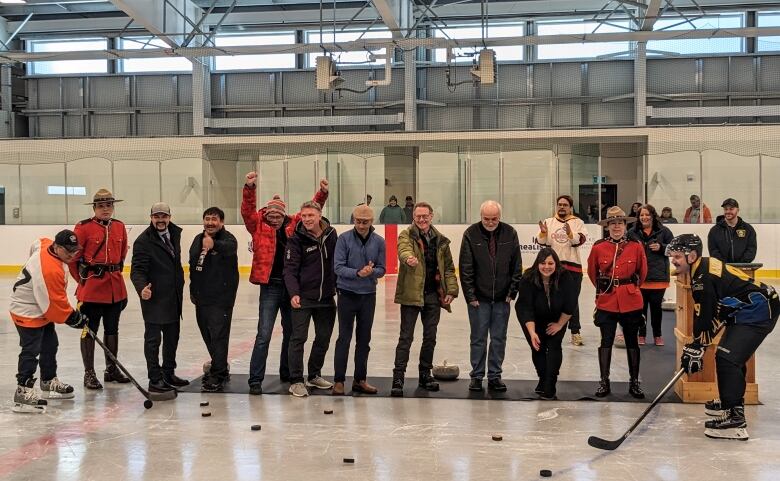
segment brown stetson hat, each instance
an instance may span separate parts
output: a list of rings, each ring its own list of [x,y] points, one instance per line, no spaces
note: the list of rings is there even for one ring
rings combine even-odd
[[[123,201],[120,199],[115,199],[113,194],[107,189],[101,188],[94,194],[92,202],[86,203],[83,205],[93,205],[97,203],[104,202],[110,202],[114,203]]]
[[[606,227],[610,222],[619,221],[624,221],[628,224],[636,221],[636,217],[630,217],[626,216],[624,211],[620,207],[616,206],[613,206],[608,208],[606,215],[604,219],[598,222],[599,225]]]

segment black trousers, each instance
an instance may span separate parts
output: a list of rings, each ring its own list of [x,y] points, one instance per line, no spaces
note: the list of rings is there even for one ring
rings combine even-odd
[[[102,318],[104,330],[104,336],[118,335],[118,326],[121,313],[127,303],[127,299],[113,303],[103,303],[85,302],[81,303],[79,310],[89,318],[89,328],[97,334]]]
[[[48,381],[56,377],[57,366],[56,357],[58,346],[58,339],[53,322],[44,326],[36,328],[28,328],[15,325],[20,337],[19,343],[21,350],[18,360],[18,372],[16,377],[18,385],[24,385],[28,380],[32,379],[39,365],[40,365],[41,380]]]
[[[716,364],[717,382],[722,408],[727,409],[744,404],[744,395],[746,387],[746,364],[766,337],[775,327],[777,319],[776,313],[774,319],[765,325],[727,325],[716,350]]]
[[[420,373],[429,374],[432,368],[433,358],[436,341],[437,328],[440,318],[440,305],[438,296],[435,292],[424,294],[424,306],[401,305],[400,311],[401,317],[400,333],[395,355],[394,378],[403,379],[406,370],[418,315],[421,317],[423,329],[423,338],[420,352],[418,369]]]
[[[207,377],[209,382],[220,383],[226,379],[227,373],[229,341],[232,318],[232,307],[214,306],[200,306],[196,307],[196,320],[201,334],[211,359],[211,370]]]
[[[568,322],[568,327],[573,335],[581,332],[581,328],[580,316],[579,307],[579,302],[577,299],[577,304],[575,307],[574,312]],[[576,297],[578,300],[581,290],[583,275],[581,272],[568,271],[574,280],[574,284],[576,292]]]
[[[595,324],[600,328],[601,334],[601,342],[600,347],[605,348],[610,348],[613,346],[618,323],[623,328],[623,332],[627,349],[638,349],[639,347],[637,338],[639,329],[643,321],[643,315],[641,310],[621,313],[597,310],[595,316]]]
[[[144,335],[144,353],[147,365],[148,377],[151,382],[157,382],[163,379],[163,377],[173,374],[176,367],[176,362],[175,358],[180,334],[180,322],[158,324],[145,322]],[[162,365],[160,365],[159,358],[159,352],[162,343]]]
[[[562,363],[562,343],[566,330],[565,326],[554,335],[551,336],[546,333],[547,323],[545,322],[535,321],[535,331],[539,338],[540,342],[540,347],[539,351],[534,350],[531,341],[530,334],[525,323],[521,323],[521,327],[524,335],[531,349],[531,358],[539,379],[542,383],[542,387],[545,394],[551,397],[555,395],[557,379]]]
[[[338,313],[339,333],[335,348],[334,363],[334,382],[345,382],[350,346],[354,328],[356,340],[353,381],[357,382],[366,380],[367,374],[367,365],[370,348],[371,333],[374,317],[376,302],[376,294],[360,294],[339,290],[337,311]]]
[[[638,336],[646,337],[647,331],[648,308],[649,308],[653,337],[662,337],[662,328],[661,330],[663,312],[662,309],[663,297],[667,289],[640,289],[644,300],[643,314],[645,322],[641,325]]]
[[[301,299],[301,308],[292,309],[292,333],[288,349],[289,359],[290,379],[291,383],[304,382],[303,371],[304,346],[307,340],[310,323],[313,319],[315,331],[315,338],[310,353],[307,366],[309,380],[321,375],[321,371],[331,338],[336,317],[336,307],[332,297],[329,301],[320,302]]]

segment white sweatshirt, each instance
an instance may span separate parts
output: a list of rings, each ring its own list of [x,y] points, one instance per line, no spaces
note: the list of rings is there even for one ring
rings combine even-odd
[[[572,215],[563,220],[556,216],[544,220],[543,222],[547,229],[547,234],[540,232],[537,237],[538,244],[550,246],[555,251],[559,258],[563,267],[574,272],[582,272],[582,265],[579,253],[579,246],[585,243],[587,239],[587,230],[583,221],[577,217]],[[571,235],[567,234],[564,227],[567,223],[571,230]]]

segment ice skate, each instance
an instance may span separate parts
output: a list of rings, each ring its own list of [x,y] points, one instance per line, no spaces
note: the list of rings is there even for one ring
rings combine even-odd
[[[705,435],[710,438],[721,439],[729,439],[745,441],[749,439],[747,428],[747,424],[744,415],[744,406],[736,406],[725,411],[724,414],[714,419],[705,422]]]
[[[42,397],[48,399],[72,399],[74,396],[74,388],[70,385],[62,382],[56,377],[55,377],[49,381],[45,381],[41,380],[41,385]]]
[[[720,416],[724,414],[724,412],[721,406],[720,399],[713,399],[705,403],[705,413],[710,416]]]
[[[14,405],[11,409],[15,412],[22,413],[45,413],[47,402],[46,400],[41,399],[39,392],[34,387],[35,379],[31,378],[23,385],[18,385],[14,397]]]

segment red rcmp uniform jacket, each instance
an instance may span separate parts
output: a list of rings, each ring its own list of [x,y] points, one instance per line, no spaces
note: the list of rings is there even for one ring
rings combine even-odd
[[[108,304],[122,301],[127,299],[127,293],[122,273],[122,269],[128,249],[127,233],[123,222],[113,219],[106,223],[93,217],[80,222],[75,226],[74,230],[81,248],[80,261],[93,266],[115,266],[106,268],[102,276],[98,276],[94,270],[90,270],[86,279],[81,279],[78,270],[78,260],[69,265],[72,276],[78,281],[75,297],[81,302],[104,303]]]
[[[276,246],[276,230],[265,222],[264,217],[266,207],[256,210],[256,185],[249,186],[245,184],[243,190],[243,198],[241,208],[241,213],[247,231],[252,235],[253,257],[250,279],[251,284],[268,284],[275,256]],[[287,216],[284,226],[288,238],[292,237],[296,227],[301,218],[300,211],[293,216]],[[318,189],[312,200],[323,207],[328,197],[328,193]]]
[[[647,262],[644,248],[639,242],[632,240],[624,240],[619,243],[613,242],[610,238],[600,240],[594,244],[588,259],[588,276],[597,289],[596,308],[604,311],[624,313],[643,309],[643,298],[639,287],[644,282],[647,272]],[[608,292],[602,293],[597,278],[613,279],[612,285]],[[614,257],[617,249],[618,255]]]

